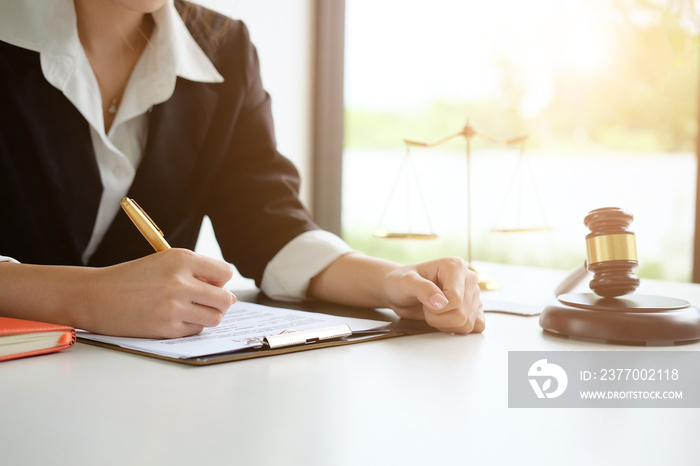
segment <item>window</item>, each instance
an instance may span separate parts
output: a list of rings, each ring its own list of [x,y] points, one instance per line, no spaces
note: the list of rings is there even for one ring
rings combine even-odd
[[[595,208],[611,206],[627,207],[634,215],[640,265],[636,272],[642,277],[686,281],[691,277],[696,183],[695,141],[697,128],[698,45],[691,2],[676,2],[673,9],[663,0],[531,0],[455,1],[347,0],[345,42],[345,135],[343,155],[342,229],[345,240],[362,251],[406,263],[447,255],[466,255],[469,217],[473,260],[571,269],[585,260],[585,215]],[[406,157],[405,139],[432,143],[461,130],[467,122],[482,135],[470,138],[471,197],[467,199],[466,139],[460,137],[433,148],[411,147],[410,157],[416,176],[401,166]],[[404,231],[409,221],[416,232],[433,229],[439,238],[429,241],[381,239],[372,235],[382,222],[403,222]],[[493,231],[517,225],[518,218],[529,226],[552,226],[551,230],[510,233]],[[526,134],[524,158],[519,159],[519,146],[496,142]]]

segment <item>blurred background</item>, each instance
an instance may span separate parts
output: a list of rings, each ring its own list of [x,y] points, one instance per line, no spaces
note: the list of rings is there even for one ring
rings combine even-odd
[[[572,269],[585,259],[585,215],[595,207],[624,206],[634,214],[641,276],[689,282],[692,267],[696,174],[695,140],[697,129],[698,42],[693,3],[644,0],[515,0],[465,1],[347,0],[346,5],[345,131],[343,193],[343,237],[360,250],[407,263],[447,254],[466,254],[466,172],[465,139],[459,138],[438,148],[411,149],[425,205],[438,240],[424,241],[376,239],[372,235],[389,198],[406,198],[396,192],[391,197],[391,181],[406,153],[403,138],[431,142],[461,130],[468,118],[476,130],[499,140],[528,134],[525,156],[529,167],[518,167],[518,149],[473,138],[471,159],[473,259],[477,260]],[[512,193],[519,192],[521,221],[529,225],[548,223],[552,230],[522,233],[494,233],[492,229],[516,223],[518,207]],[[418,232],[423,208],[417,198],[392,220],[402,230],[413,211],[412,226]],[[383,220],[389,222],[390,205]]]
[[[628,208],[634,215],[641,277],[683,281],[691,279],[697,167],[696,157],[698,66],[698,24],[693,1],[637,0],[488,0],[346,0],[344,24],[344,128],[342,158],[342,235],[350,245],[369,254],[409,263],[446,255],[467,255],[467,209],[471,212],[473,260],[570,269],[585,260],[585,215],[594,208],[616,206]],[[280,151],[297,164],[304,180],[302,198],[311,209],[314,81],[316,0],[199,0],[204,4],[246,22],[260,54],[264,85],[271,94]],[[461,137],[437,147],[411,149],[412,172],[401,168],[407,157],[404,139],[433,142],[460,131],[467,122],[487,138],[474,137],[471,142],[471,199],[467,199],[466,143]],[[375,229],[436,233],[438,238],[424,241],[375,238]],[[550,230],[502,234],[493,230],[519,226],[550,226]],[[490,142],[527,135],[523,157],[519,147]],[[203,240],[198,248],[206,251],[210,244]]]

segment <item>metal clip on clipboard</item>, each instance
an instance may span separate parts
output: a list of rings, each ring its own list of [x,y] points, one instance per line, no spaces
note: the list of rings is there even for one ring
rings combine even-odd
[[[257,340],[265,346],[271,349],[300,345],[310,344],[330,340],[344,338],[352,335],[352,331],[348,325],[340,325],[331,327],[299,331],[293,330],[285,330],[279,334],[263,337]]]

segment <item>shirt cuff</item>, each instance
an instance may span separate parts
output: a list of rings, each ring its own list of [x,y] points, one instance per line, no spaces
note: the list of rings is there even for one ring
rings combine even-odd
[[[311,279],[341,256],[354,250],[340,238],[332,233],[322,230],[311,230],[301,234],[285,245],[266,266],[261,283],[261,288],[264,293],[271,298],[283,301],[300,301],[307,298],[306,293]]]
[[[19,263],[18,261],[10,257],[0,255],[0,262],[6,262]]]

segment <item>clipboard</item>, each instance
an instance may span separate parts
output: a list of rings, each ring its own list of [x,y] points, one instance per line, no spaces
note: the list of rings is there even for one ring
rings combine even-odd
[[[78,334],[78,341],[82,343],[148,357],[197,366],[202,366],[251,359],[352,344],[409,335],[436,332],[436,330],[422,321],[402,319],[389,310],[376,310],[344,306],[322,302],[284,303],[273,301],[260,292],[253,294],[249,292],[235,293],[239,299],[267,306],[298,310],[342,317],[383,320],[390,324],[378,330],[371,330],[359,332],[352,332],[347,325],[328,327],[311,330],[296,331],[292,329],[261,337],[258,345],[228,353],[222,353],[186,358],[171,357],[121,346],[115,344],[87,339]]]

